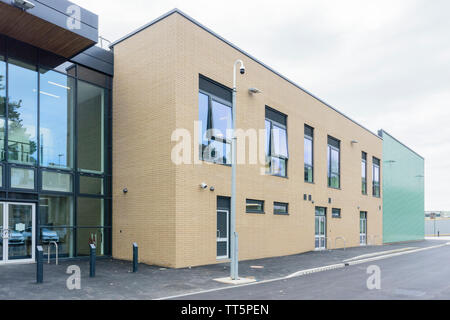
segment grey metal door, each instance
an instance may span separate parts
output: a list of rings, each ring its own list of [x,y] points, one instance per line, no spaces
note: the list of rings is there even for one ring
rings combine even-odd
[[[326,209],[324,208],[317,207],[316,209],[315,224],[315,249],[318,250],[322,250],[326,249]]]
[[[367,213],[365,212],[361,212],[360,215],[360,245],[365,246],[363,245],[367,245]]]
[[[225,259],[229,258],[229,210],[217,210],[217,259]]]

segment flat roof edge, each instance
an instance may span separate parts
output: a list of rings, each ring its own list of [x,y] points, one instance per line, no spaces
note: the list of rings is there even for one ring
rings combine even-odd
[[[207,27],[200,23],[196,20],[177,8],[175,8],[143,26],[119,39],[113,42],[110,46],[111,48],[151,26],[175,13],[179,14],[199,27],[233,48],[246,56],[278,76],[291,84],[304,92],[310,96],[336,112],[376,137],[382,140],[382,137],[381,137],[364,126],[343,113],[326,102],[283,75],[238,47],[222,37]]]
[[[378,134],[382,136],[384,134],[388,135],[388,136],[403,146],[425,161],[425,158],[411,148],[407,146],[407,145],[400,141],[392,135],[388,133],[388,132],[383,129],[380,129]]]

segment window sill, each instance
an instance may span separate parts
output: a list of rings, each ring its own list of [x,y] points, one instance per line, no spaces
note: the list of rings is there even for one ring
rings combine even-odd
[[[315,182],[311,182],[305,181],[303,182],[311,185],[315,185]]]
[[[280,178],[289,179],[289,177],[287,176],[278,175],[274,174],[266,173],[267,176],[277,177]]]
[[[232,164],[221,163],[207,160],[203,159],[199,159],[200,161],[205,162],[211,164],[219,165],[227,167],[232,167]]]
[[[337,188],[328,186],[328,189],[337,190],[341,191],[342,189],[341,188]]]
[[[263,215],[266,213],[264,212],[252,212],[246,211],[246,214],[254,214]]]
[[[279,216],[288,216],[291,214],[286,213],[288,214],[274,213],[274,215]]]

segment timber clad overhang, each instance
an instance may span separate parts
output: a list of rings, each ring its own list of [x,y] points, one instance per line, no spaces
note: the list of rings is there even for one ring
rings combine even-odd
[[[10,37],[69,59],[79,54],[97,43],[98,35],[98,16],[66,0],[29,0],[36,6],[26,11],[14,6],[11,0],[0,0],[0,33]],[[70,21],[75,22],[75,28],[70,27]],[[80,18],[72,21],[75,17]]]

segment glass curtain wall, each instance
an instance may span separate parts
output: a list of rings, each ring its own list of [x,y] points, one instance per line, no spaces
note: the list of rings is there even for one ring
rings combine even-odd
[[[0,37],[0,202],[36,202],[36,216],[37,244],[43,244],[45,250],[52,241],[58,244],[60,257],[73,257],[88,255],[89,244],[94,243],[97,247],[97,255],[111,255],[111,132],[111,80],[108,76],[69,62],[61,58],[11,39]]]

